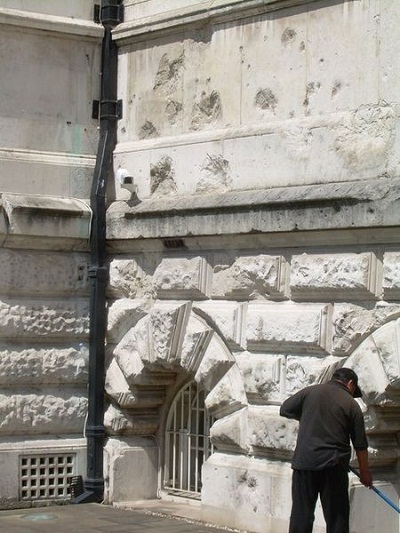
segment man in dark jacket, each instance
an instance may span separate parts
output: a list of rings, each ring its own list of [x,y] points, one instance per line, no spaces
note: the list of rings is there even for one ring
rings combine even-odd
[[[351,453],[350,440],[355,449],[359,466],[361,482],[368,487],[372,487],[372,478],[368,463],[367,441],[363,417],[360,407],[354,398],[361,397],[357,374],[350,368],[337,369],[328,383],[306,387],[283,402],[280,411],[281,416],[300,421],[299,430],[296,447],[292,462],[293,473],[292,480],[292,510],[290,520],[289,533],[312,533],[315,508],[319,494],[321,502],[328,533],[349,533],[349,520],[348,469]]]

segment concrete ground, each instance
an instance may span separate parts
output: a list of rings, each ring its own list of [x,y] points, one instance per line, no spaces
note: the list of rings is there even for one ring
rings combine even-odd
[[[147,502],[146,506],[121,504],[119,508],[93,503],[0,511],[0,533],[102,533],[153,533],[157,532],[168,533],[216,533],[223,530],[233,531],[226,528],[220,528],[198,521],[196,508],[190,509],[191,505],[168,503],[158,501],[151,503]],[[184,507],[189,507],[185,513]]]

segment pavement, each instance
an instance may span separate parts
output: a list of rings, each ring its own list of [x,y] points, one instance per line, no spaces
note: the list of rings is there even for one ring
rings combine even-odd
[[[88,503],[57,506],[9,510],[0,511],[0,533],[95,533],[153,533],[157,532],[168,533],[217,533],[223,531],[235,531],[228,528],[221,528],[200,521],[195,518],[190,518],[178,515],[186,513],[179,511],[179,506],[158,504],[148,505],[143,507],[135,506],[129,508],[123,505],[119,508],[101,504]],[[182,504],[180,507],[191,507]],[[190,509],[188,515],[195,513],[195,509],[191,514]]]

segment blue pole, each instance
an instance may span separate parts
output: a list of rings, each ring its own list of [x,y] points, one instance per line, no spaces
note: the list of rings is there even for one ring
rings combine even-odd
[[[393,502],[381,491],[375,487],[371,485],[371,490],[372,490],[391,507],[400,514],[400,508]],[[360,479],[360,475],[358,471],[352,467],[350,465],[348,469],[352,472]]]

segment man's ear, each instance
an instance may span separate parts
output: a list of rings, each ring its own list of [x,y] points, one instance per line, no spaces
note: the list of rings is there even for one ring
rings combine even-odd
[[[347,387],[349,391],[355,390],[355,385],[353,380],[349,380],[346,384],[346,388]]]

